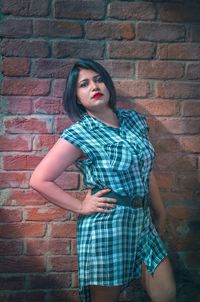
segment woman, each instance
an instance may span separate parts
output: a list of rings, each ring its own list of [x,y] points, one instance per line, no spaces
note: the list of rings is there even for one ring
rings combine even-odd
[[[77,239],[79,270],[79,284],[81,301],[104,302],[117,302],[121,290],[133,280],[139,277],[153,302],[170,302],[175,301],[175,287],[171,267],[164,247],[159,237],[165,230],[165,210],[161,200],[155,178],[151,172],[154,155],[154,150],[148,139],[148,126],[144,116],[134,111],[115,108],[116,99],[115,88],[108,72],[99,64],[91,60],[79,60],[72,68],[67,80],[64,98],[64,106],[68,115],[75,123],[63,132],[60,138],[34,171],[30,182],[31,186],[58,206],[79,214]],[[84,183],[88,190],[86,197],[82,202],[62,190],[54,181],[65,169],[73,163],[77,165],[83,173]],[[149,205],[155,210],[158,220],[157,233],[151,219]],[[151,196],[151,205],[148,196],[149,192]]]

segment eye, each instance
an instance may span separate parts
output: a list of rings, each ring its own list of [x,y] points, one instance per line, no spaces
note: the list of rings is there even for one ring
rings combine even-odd
[[[82,88],[87,87],[88,83],[87,81],[84,81],[80,83],[80,88]]]
[[[99,77],[96,77],[95,82],[101,83],[102,81],[103,83],[103,80],[101,76],[97,76]]]

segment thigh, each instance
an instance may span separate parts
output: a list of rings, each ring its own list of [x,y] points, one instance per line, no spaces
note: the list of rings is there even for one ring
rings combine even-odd
[[[174,277],[171,265],[168,257],[166,257],[157,267],[154,273],[152,274],[149,273],[144,263],[142,263],[142,283],[150,297],[151,297],[153,301],[175,301],[175,290],[176,292]]]
[[[95,286],[91,285],[90,287],[91,299],[92,302],[107,302],[105,301],[114,302],[118,302],[119,297],[121,289],[121,286]]]

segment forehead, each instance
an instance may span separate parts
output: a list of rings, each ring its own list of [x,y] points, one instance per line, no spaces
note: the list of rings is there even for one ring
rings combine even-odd
[[[93,77],[98,75],[98,73],[92,70],[84,69],[80,69],[78,79],[78,81],[83,81],[81,80],[88,79],[93,78]]]

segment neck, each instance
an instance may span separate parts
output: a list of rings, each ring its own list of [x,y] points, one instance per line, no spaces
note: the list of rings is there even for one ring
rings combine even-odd
[[[105,123],[112,126],[117,127],[119,126],[119,122],[117,117],[115,113],[111,108],[107,108],[106,110],[102,112],[102,110],[99,112],[95,112],[87,111],[88,115],[92,116],[92,117],[96,118]]]

